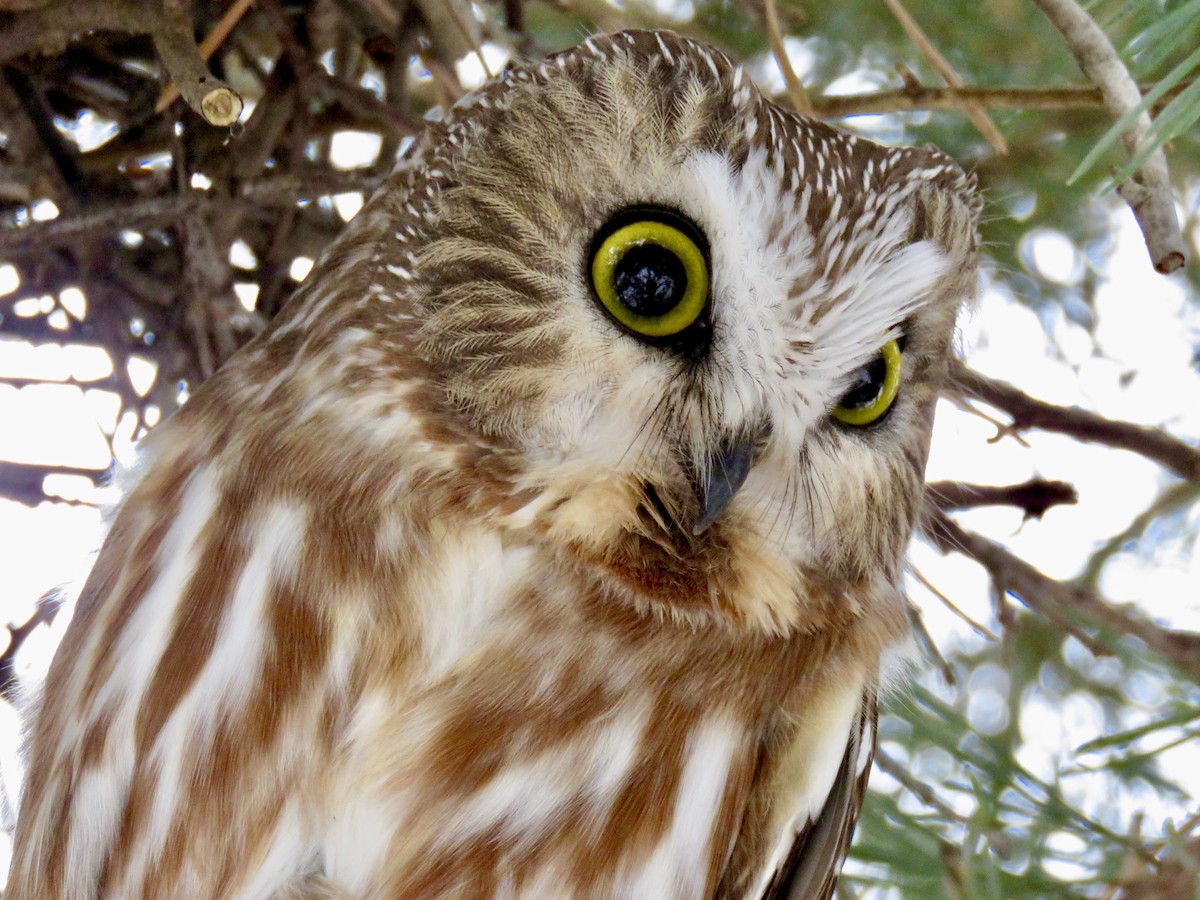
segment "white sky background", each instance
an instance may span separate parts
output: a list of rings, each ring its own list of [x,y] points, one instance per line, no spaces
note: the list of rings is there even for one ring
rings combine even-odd
[[[1109,417],[1160,427],[1193,442],[1200,440],[1200,376],[1192,356],[1200,342],[1200,309],[1183,287],[1182,275],[1166,279],[1151,270],[1140,234],[1127,209],[1114,201],[1110,206],[1116,237],[1095,298],[1096,326],[1091,334],[1053,306],[1038,315],[985,276],[979,301],[961,317],[961,343],[969,365],[1051,402],[1093,409]],[[1000,542],[1056,579],[1076,576],[1096,549],[1126,526],[1175,480],[1156,465],[1133,454],[1078,443],[1066,437],[1033,432],[989,443],[997,429],[984,419],[944,401],[940,404],[927,477],[990,484],[1016,484],[1034,476],[1070,481],[1079,489],[1079,505],[1053,508],[1042,521],[1022,522],[1018,509],[988,508],[958,514],[959,523]],[[0,377],[45,379],[51,384],[17,390],[0,383],[0,459],[104,469],[108,464],[108,439],[112,438],[124,463],[131,459],[130,421],[120,417],[116,395],[55,382],[96,380],[110,373],[112,361],[100,350],[0,340]],[[0,498],[0,622],[24,623],[45,590],[84,579],[102,537],[102,515],[94,507],[47,503],[32,509]],[[1122,551],[1107,565],[1101,585],[1107,598],[1131,603],[1166,626],[1200,631],[1200,558],[1193,539],[1180,532]],[[1084,699],[1048,709],[1034,697],[1021,724],[1026,743],[1021,761],[1040,775],[1052,777],[1057,762],[1105,729],[1102,711]],[[911,554],[913,566],[970,616],[995,631],[997,627],[987,574],[972,561],[916,543]],[[1022,250],[1028,267],[1062,284],[1078,283],[1086,263],[1080,251],[1058,233],[1031,234]],[[912,580],[909,587],[933,636],[944,648],[977,646],[981,639],[927,590]],[[980,683],[967,712],[975,725],[986,724],[1004,704],[999,676]],[[46,667],[56,639],[45,627],[27,641],[18,663],[33,680]],[[0,703],[0,776],[12,791],[16,721],[8,705]],[[348,133],[332,143],[347,168],[370,161],[379,148]],[[1171,769],[1200,773],[1200,751],[1193,742],[1171,750]],[[1082,779],[1078,790],[1088,807],[1110,802],[1102,782]],[[1177,808],[1146,809],[1150,834],[1168,817],[1179,821],[1192,810]],[[882,116],[858,121],[863,131],[887,138],[896,125]],[[0,261],[0,296],[16,290],[15,272]],[[356,194],[337,198],[338,210],[348,219],[362,202]],[[788,39],[788,47],[803,75],[805,42]],[[459,69],[466,82],[477,80],[478,62],[468,57]],[[61,484],[66,497],[92,496],[77,484]],[[312,261],[300,259],[292,268],[293,278],[304,278]],[[7,866],[7,842],[0,837],[0,886]],[[1144,701],[1145,721],[1154,719],[1154,694]],[[759,75],[768,85],[778,74],[769,63]],[[1192,510],[1190,535],[1200,530],[1200,513]],[[152,367],[136,371],[148,391]],[[82,295],[64,299],[63,306],[87,304]],[[498,70],[504,60],[488,52],[489,66]],[[873,785],[888,788],[888,779],[877,772]],[[862,81],[841,86],[844,91],[862,89]],[[252,309],[251,292],[241,298]]]

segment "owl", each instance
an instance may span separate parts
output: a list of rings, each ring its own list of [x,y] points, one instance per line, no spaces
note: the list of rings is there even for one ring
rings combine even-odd
[[[663,32],[622,32],[504,73],[434,121],[272,324],[152,435],[49,674],[32,740],[7,898],[828,898],[854,827],[872,756],[881,658],[906,639],[899,577],[918,511],[934,403],[945,376],[957,307],[975,288],[977,198],[971,179],[936,150],[884,148],[769,103],[738,64],[712,48]]]

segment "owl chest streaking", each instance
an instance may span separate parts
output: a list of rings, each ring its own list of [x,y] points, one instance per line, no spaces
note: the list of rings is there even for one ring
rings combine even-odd
[[[48,679],[31,749],[8,898],[828,897],[845,852],[869,770],[880,654],[905,636],[897,582],[920,501],[925,453],[957,306],[974,288],[976,198],[969,178],[934,150],[885,149],[776,107],[761,97],[743,70],[717,51],[666,33],[621,33],[504,74],[432,125],[274,323],[149,439],[142,471],[113,525]]]

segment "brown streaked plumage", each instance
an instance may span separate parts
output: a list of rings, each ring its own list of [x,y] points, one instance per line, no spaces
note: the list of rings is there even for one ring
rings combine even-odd
[[[906,633],[897,583],[919,502],[929,430],[958,304],[973,291],[977,203],[970,179],[936,151],[882,148],[771,105],[720,52],[664,32],[610,35],[492,81],[430,127],[273,324],[148,439],[142,473],[121,508],[50,673],[32,742],[8,896],[12,898],[169,897],[829,897],[849,840],[870,767],[880,656]],[[620,259],[624,308],[605,308],[591,267],[607,236],[627,222],[668,224],[700,251],[708,288],[693,321],[660,339],[621,318],[705,281],[659,243]],[[830,415],[883,395],[884,372],[900,374],[895,402],[870,426],[849,424]]]

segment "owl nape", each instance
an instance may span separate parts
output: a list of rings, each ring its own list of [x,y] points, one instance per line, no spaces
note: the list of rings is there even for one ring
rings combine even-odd
[[[972,179],[936,150],[882,147],[769,102],[741,66],[713,48],[666,32],[622,32],[502,73],[431,122],[273,322],[151,435],[48,675],[33,733],[7,898],[829,898],[847,851],[870,772],[882,658],[907,637],[899,574],[920,505],[934,404],[945,378],[957,308],[975,289],[977,199]]]

